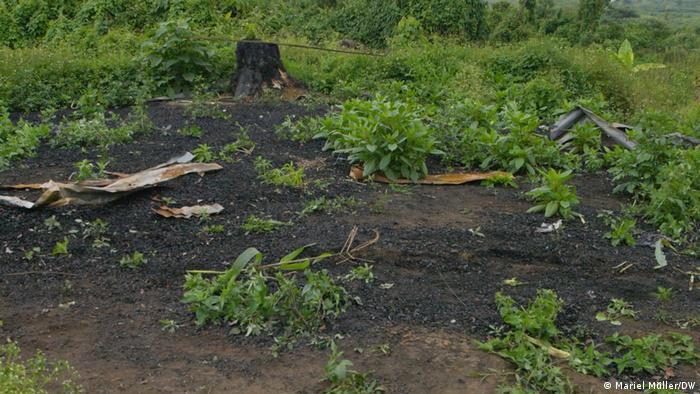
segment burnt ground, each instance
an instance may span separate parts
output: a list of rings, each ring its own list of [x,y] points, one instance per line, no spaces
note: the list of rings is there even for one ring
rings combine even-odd
[[[699,261],[667,251],[670,267],[656,271],[653,249],[643,245],[613,248],[602,236],[608,229],[597,215],[601,210],[618,210],[624,200],[611,194],[612,186],[601,173],[576,178],[585,223],[572,219],[557,233],[537,234],[534,230],[543,222],[543,216],[524,213],[530,205],[521,195],[529,187],[523,179],[520,189],[488,189],[477,184],[447,187],[420,186],[396,190],[380,184],[361,184],[348,179],[348,164],[322,151],[320,142],[300,144],[277,138],[273,129],[288,115],[302,116],[314,112],[293,104],[226,105],[232,120],[196,119],[205,132],[201,139],[180,136],[175,132],[187,121],[178,103],[160,103],[150,106],[150,114],[159,130],[137,137],[135,143],[112,147],[110,171],[133,172],[153,166],[204,142],[217,149],[234,140],[240,125],[257,144],[254,153],[203,177],[191,175],[99,208],[73,206],[29,212],[0,206],[0,335],[16,340],[27,354],[39,348],[53,358],[66,359],[77,369],[88,392],[318,392],[323,390],[323,368],[330,352],[305,342],[275,358],[270,354],[270,339],[229,336],[225,327],[196,328],[186,306],[180,302],[186,269],[222,269],[247,247],[258,247],[271,261],[302,245],[317,243],[309,252],[339,251],[353,226],[360,226],[359,238],[366,241],[377,229],[381,240],[360,257],[373,260],[375,283],[347,283],[350,294],[361,297],[362,305],[352,305],[347,313],[324,328],[323,336],[343,335],[337,342],[358,370],[371,371],[390,392],[489,392],[510,379],[510,366],[498,357],[479,351],[473,341],[486,339],[492,326],[500,326],[493,295],[500,290],[523,302],[542,288],[554,289],[566,304],[558,325],[567,333],[582,332],[598,341],[618,330],[629,335],[671,331],[682,332],[700,339],[697,331],[679,329],[674,322],[700,316],[700,292],[688,290],[688,276],[673,269],[688,270]],[[76,161],[95,157],[75,149],[54,149],[43,145],[35,156],[0,174],[0,184],[68,180]],[[261,184],[252,161],[259,154],[279,165],[291,161],[305,166],[310,185],[302,191]],[[203,224],[197,220],[165,219],[152,213],[155,197],[170,197],[180,205],[220,202],[226,209]],[[297,216],[307,201],[323,195],[353,197],[361,203],[344,213]],[[639,311],[639,319],[617,327],[594,319],[613,297],[626,299]],[[269,234],[247,234],[238,227],[252,214],[295,223]],[[80,223],[99,219],[109,223],[109,247],[93,248],[91,238],[84,239]],[[674,288],[667,325],[655,318],[661,306],[651,294],[659,286]],[[145,253],[149,263],[135,271],[119,267],[120,258],[135,251]],[[601,380],[571,373],[581,392],[603,392]],[[51,257],[52,245],[68,236],[70,256]],[[678,380],[700,380],[698,368],[682,367],[674,371]],[[348,272],[353,263],[336,264],[328,260],[321,265],[339,277]],[[161,330],[160,319],[173,319],[183,326],[173,333]],[[223,224],[226,233],[212,235],[201,232],[204,225]],[[43,221],[54,214],[62,228],[49,230]],[[504,286],[503,280],[515,277],[525,284],[517,287]],[[42,250],[30,260],[24,259],[24,252],[38,246]],[[621,274],[613,268],[624,262],[635,264]],[[482,380],[479,373],[502,372]],[[388,344],[388,355],[377,349]],[[378,286],[393,283],[388,290]]]

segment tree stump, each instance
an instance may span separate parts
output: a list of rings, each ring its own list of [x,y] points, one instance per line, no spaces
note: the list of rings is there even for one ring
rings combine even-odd
[[[238,41],[236,50],[237,64],[237,70],[232,82],[235,98],[246,98],[255,96],[261,93],[263,89],[268,88],[277,89],[281,91],[283,97],[296,99],[302,95],[305,91],[302,85],[289,76],[281,59],[279,48],[277,44],[258,41]]]

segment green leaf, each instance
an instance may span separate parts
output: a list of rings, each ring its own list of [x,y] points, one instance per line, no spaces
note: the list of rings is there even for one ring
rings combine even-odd
[[[617,57],[620,62],[627,67],[632,68],[634,64],[634,53],[630,42],[626,39],[621,45],[618,51]]]
[[[559,202],[557,201],[551,201],[546,205],[545,216],[546,217],[550,217],[554,215],[559,209]]]
[[[248,248],[242,253],[237,258],[232,265],[232,268],[239,271],[244,269],[245,267],[251,260],[255,259],[254,264],[259,264],[262,260],[263,255],[260,251],[255,248]]]
[[[279,266],[280,271],[281,270],[288,271],[299,271],[307,269],[310,266],[311,262],[308,258],[303,261],[297,262],[295,263],[283,264]]]
[[[388,154],[383,157],[382,158],[379,164],[379,169],[383,171],[384,170],[387,168],[390,163],[392,158],[391,155],[392,154]]]
[[[314,245],[315,244],[310,244],[301,247],[293,251],[280,259],[280,263],[285,263],[293,260],[297,258],[305,249]]]

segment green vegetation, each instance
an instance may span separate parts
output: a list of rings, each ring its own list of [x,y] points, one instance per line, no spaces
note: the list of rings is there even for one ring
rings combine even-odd
[[[303,167],[296,167],[293,162],[286,163],[281,168],[274,168],[270,161],[258,155],[255,160],[254,165],[258,173],[261,180],[265,183],[277,186],[284,186],[296,188],[302,188],[305,184]]]
[[[566,219],[570,218],[578,214],[571,209],[580,203],[576,195],[575,187],[567,185],[565,182],[571,179],[572,175],[571,171],[560,172],[549,168],[548,172],[541,172],[542,184],[543,185],[528,192],[527,196],[534,200],[537,205],[529,209],[528,212],[540,212],[544,211],[545,217],[551,217],[557,214]]]
[[[325,390],[325,394],[345,394],[349,393],[358,394],[372,394],[381,393],[385,391],[383,387],[375,380],[371,380],[367,373],[361,373],[347,369],[354,364],[349,360],[342,358],[344,353],[338,350],[337,346],[334,341],[331,344],[331,355],[325,367],[326,376],[324,380],[328,382],[330,387]]]
[[[346,211],[360,204],[354,197],[344,197],[340,196],[332,198],[327,198],[323,196],[307,202],[304,208],[299,214],[301,216],[305,216],[314,213],[321,212],[327,214],[332,214]]]
[[[391,181],[401,177],[415,181],[427,175],[428,171],[425,162],[428,155],[442,153],[435,148],[436,140],[422,119],[417,106],[399,102],[390,101],[384,98],[379,98],[373,101],[352,100],[343,104],[338,115],[324,119],[322,131],[316,136],[327,139],[325,149],[332,149],[335,154],[346,154],[350,163],[359,163],[363,165],[364,176],[369,176],[377,172],[383,172]]]
[[[214,161],[214,153],[211,149],[207,144],[199,144],[192,152],[195,162],[206,163]]]
[[[374,282],[373,266],[366,263],[365,264],[358,266],[351,269],[349,274],[347,274],[344,278],[349,281],[362,281],[368,284]]]
[[[51,255],[56,256],[66,255],[70,252],[68,250],[69,240],[66,236],[62,241],[57,241],[54,246]]]
[[[617,246],[624,242],[629,246],[634,246],[636,243],[633,233],[637,223],[635,219],[626,217],[620,218],[611,218],[607,220],[607,223],[611,228],[610,232],[606,233],[603,238],[610,239],[613,246]]]
[[[325,321],[337,317],[345,310],[349,297],[345,289],[337,285],[325,270],[315,271],[309,269],[312,263],[320,261],[324,255],[314,259],[298,259],[304,248],[298,249],[281,259],[273,274],[268,274],[261,263],[264,256],[254,248],[249,248],[240,255],[227,271],[215,274],[210,280],[197,271],[187,274],[183,300],[196,315],[196,321],[199,326],[208,323],[229,323],[232,327],[231,334],[245,333],[245,335],[275,334],[281,331],[285,337],[314,334]],[[304,279],[302,284],[295,276],[284,275],[283,271],[298,270],[303,271]]]
[[[263,219],[258,217],[254,215],[251,215],[246,218],[245,222],[241,225],[241,229],[247,233],[245,234],[256,233],[264,233],[271,232],[283,226],[292,225],[288,222],[283,222],[271,219]]]
[[[133,254],[129,255],[123,256],[119,263],[122,268],[135,269],[141,267],[148,262],[148,261],[144,254],[134,250]]]
[[[197,138],[201,138],[203,134],[203,130],[198,126],[193,124],[189,124],[184,127],[179,130],[178,129],[178,134],[189,137]]]
[[[605,311],[596,313],[596,319],[599,321],[607,321],[614,325],[621,325],[620,318],[628,318],[637,319],[637,311],[634,310],[631,304],[622,299],[613,298]]]
[[[39,351],[32,357],[25,360],[20,360],[20,347],[12,341],[0,345],[0,387],[4,393],[35,393],[39,394],[50,393],[80,393],[84,390],[75,382],[78,378],[77,374],[66,361],[52,363]]]
[[[614,367],[618,373],[633,372],[662,373],[668,368],[681,364],[695,365],[700,358],[696,351],[691,337],[672,333],[666,338],[657,334],[652,334],[636,339],[616,333],[605,340],[612,347],[611,352],[600,351],[594,343],[582,344],[579,338],[565,338],[556,325],[557,316],[563,306],[562,300],[551,290],[538,290],[536,298],[525,307],[518,306],[512,298],[501,293],[496,293],[496,303],[502,319],[509,327],[508,332],[496,331],[497,337],[479,344],[481,348],[497,354],[513,363],[516,367],[514,386],[500,388],[505,392],[545,392],[574,393],[574,386],[567,376],[563,373],[555,358],[566,360],[571,368],[580,373],[601,377],[610,375]],[[631,309],[623,300],[613,301],[608,310],[614,309],[616,313]]]

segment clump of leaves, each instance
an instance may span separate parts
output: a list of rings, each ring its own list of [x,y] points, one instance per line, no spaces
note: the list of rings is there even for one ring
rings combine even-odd
[[[0,346],[0,386],[5,393],[47,393],[51,392],[66,393],[83,393],[81,386],[76,383],[78,377],[76,373],[67,362],[63,361],[52,363],[39,351],[32,357],[27,359],[23,362],[20,358],[20,348],[15,342],[9,342]]]
[[[576,157],[580,157],[583,161],[583,167],[589,171],[599,171],[605,163],[600,154],[601,146],[601,133],[598,127],[591,122],[582,122],[575,125],[571,133],[573,139],[565,145],[571,150],[569,152]]]
[[[234,142],[230,143],[226,145],[220,150],[219,154],[219,158],[227,162],[235,162],[234,155],[241,153],[247,155],[251,155],[256,145],[255,143],[249,136],[246,131],[242,131]]]
[[[612,218],[608,220],[608,224],[612,229],[603,236],[607,239],[610,239],[613,246],[617,246],[623,243],[627,244],[629,246],[634,246],[636,243],[633,233],[637,223],[633,218],[625,217],[620,218]]]
[[[659,301],[665,303],[667,303],[671,301],[673,294],[673,289],[671,288],[667,288],[662,286],[658,286],[656,292],[653,293],[653,296]]]
[[[191,152],[193,153],[195,162],[205,163],[212,162],[214,158],[214,154],[211,149],[207,144],[201,144]]]
[[[105,175],[106,168],[108,164],[108,161],[104,159],[99,160],[96,164],[86,159],[82,160],[82,161],[75,163],[75,167],[77,170],[75,177],[75,181],[81,181],[91,179],[103,178]]]
[[[62,226],[60,222],[58,220],[55,215],[52,215],[52,216],[44,220],[44,226],[50,231],[57,229],[60,229]]]
[[[57,241],[52,250],[52,255],[57,256],[63,255],[67,255],[68,254],[68,250],[69,240],[66,236],[62,241]]]
[[[220,225],[209,225],[202,228],[202,231],[209,234],[219,234],[224,233],[225,229],[224,225],[218,224]]]
[[[436,148],[437,140],[423,121],[423,116],[416,105],[391,101],[382,97],[372,101],[351,100],[340,106],[340,112],[323,119],[323,129],[314,137],[327,139],[324,149],[332,149],[334,153],[346,155],[351,163],[359,163],[363,165],[364,177],[382,171],[391,181],[401,177],[415,181],[426,176],[428,172],[425,161],[429,154],[440,154],[444,153]]]
[[[26,157],[33,156],[42,139],[48,137],[50,133],[49,127],[45,124],[39,125],[33,125],[25,121],[21,121],[15,126],[11,120],[8,112],[0,104],[0,171],[9,167],[12,161]]]
[[[192,98],[190,103],[186,106],[185,110],[186,114],[192,118],[200,118],[204,117],[227,120],[230,116],[217,100],[217,96],[215,92],[205,92],[199,89]]]
[[[515,175],[508,173],[506,174],[499,174],[491,177],[482,181],[481,184],[487,187],[492,188],[498,185],[503,186],[511,187],[516,189],[518,186],[515,180]]]
[[[254,165],[259,175],[259,178],[265,183],[280,186],[285,186],[297,188],[301,188],[305,185],[304,176],[304,168],[302,167],[297,168],[292,162],[284,164],[281,168],[273,168],[272,163],[268,160],[260,156],[255,159]]]
[[[178,130],[178,134],[189,137],[197,138],[201,138],[203,134],[203,129],[197,125],[193,124],[188,124],[182,128]]]
[[[572,392],[573,385],[559,367],[555,366],[546,350],[542,347],[536,345],[528,338],[532,337],[548,341],[555,339],[559,332],[554,323],[563,303],[552,290],[538,290],[537,297],[525,308],[518,306],[513,299],[499,292],[495,295],[500,316],[512,329],[501,338],[495,338],[483,343],[479,343],[480,348],[495,353],[512,362],[516,365],[516,386],[510,389],[516,392],[526,392],[531,389],[537,392]]]
[[[651,374],[665,371],[666,368],[682,363],[695,365],[700,358],[696,351],[692,338],[683,334],[670,333],[667,339],[657,334],[651,334],[644,337],[635,339],[615,333],[606,341],[614,346],[616,351],[621,355],[613,360],[620,375],[626,371],[634,373],[646,372]]]
[[[299,214],[301,217],[312,213],[321,212],[328,214],[330,214],[342,212],[350,208],[358,205],[359,203],[354,197],[343,197],[327,198],[323,195],[322,197],[314,199],[306,203],[304,209]]]
[[[110,127],[107,123],[107,119],[104,112],[99,112],[88,118],[81,118],[74,120],[68,120],[63,122],[59,125],[57,134],[51,140],[51,145],[57,147],[74,147],[97,146],[104,148],[114,144],[130,142],[133,140],[133,136],[139,131],[143,131],[137,123],[124,123],[116,127]],[[118,119],[113,119],[113,122],[118,122]]]
[[[355,267],[351,269],[349,274],[345,275],[345,279],[349,281],[353,281],[358,280],[363,281],[368,284],[372,283],[374,281],[373,266],[366,263],[365,264]]]
[[[329,256],[325,254],[309,259],[299,259],[306,247],[302,247],[282,258],[279,263],[273,265],[276,272],[269,275],[262,264],[263,256],[256,248],[249,248],[240,255],[227,271],[217,273],[210,279],[203,277],[203,273],[194,271],[186,275],[184,302],[190,304],[190,310],[196,314],[196,321],[199,326],[209,323],[226,323],[233,327],[231,334],[258,335],[262,333],[272,334],[276,329],[281,329],[287,337],[314,333],[325,321],[338,317],[345,309],[349,300],[349,296],[344,288],[335,284],[332,278],[325,270],[317,272],[307,269],[313,264]],[[295,276],[283,275],[284,271],[301,271],[305,274],[303,284]]]
[[[608,321],[614,325],[621,325],[620,318],[628,318],[637,319],[637,311],[634,310],[632,305],[623,299],[613,298],[607,307],[605,311],[596,313],[596,319],[599,321]]]
[[[83,238],[93,238],[93,247],[97,248],[109,246],[109,239],[105,237],[108,230],[108,223],[99,218],[92,221],[86,222],[83,229]]]
[[[297,142],[307,142],[312,140],[314,136],[320,132],[322,128],[322,118],[316,117],[307,117],[294,121],[295,115],[285,117],[285,121],[276,128],[276,133],[279,137],[291,140]]]
[[[122,258],[120,261],[120,266],[123,268],[135,269],[140,267],[147,263],[148,261],[144,254],[137,251],[136,250],[133,254],[124,256]]]
[[[545,217],[551,217],[557,214],[566,219],[569,219],[578,214],[571,209],[580,203],[576,195],[576,190],[574,186],[567,185],[566,182],[572,178],[572,172],[569,170],[561,172],[553,169],[549,169],[545,172],[541,170],[541,181],[542,185],[528,192],[527,196],[533,200],[537,204],[528,210],[528,213],[544,211]]]
[[[350,393],[361,394],[372,394],[385,392],[385,390],[376,380],[370,379],[369,374],[350,370],[349,369],[353,364],[350,360],[342,359],[344,352],[338,350],[337,346],[333,340],[330,344],[331,350],[331,355],[325,367],[325,381],[329,382],[330,387],[324,391],[327,394],[346,394]]]
[[[143,59],[157,87],[166,94],[172,96],[176,93],[189,90],[195,82],[197,77],[209,75],[213,71],[212,60],[213,52],[209,49],[205,41],[197,39],[194,32],[190,28],[188,21],[184,20],[177,21],[173,20],[161,23],[153,36],[142,45]]]
[[[246,218],[245,222],[241,225],[241,229],[243,229],[247,234],[254,233],[265,233],[274,231],[280,227],[292,224],[288,222],[283,222],[271,219],[263,219],[258,217],[254,215],[251,215]]]

